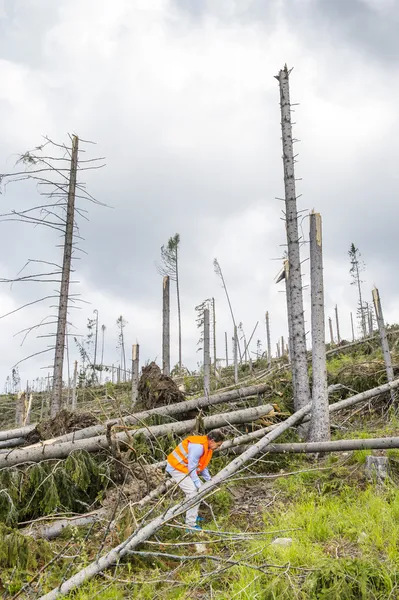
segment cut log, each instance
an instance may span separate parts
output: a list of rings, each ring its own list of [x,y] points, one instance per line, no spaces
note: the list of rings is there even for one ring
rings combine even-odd
[[[172,507],[168,510],[137,530],[123,542],[65,581],[58,587],[43,596],[39,600],[53,600],[68,593],[119,561],[122,557],[128,555],[130,551],[148,539],[168,522],[184,512],[189,508],[203,499],[212,491],[238,471],[249,461],[262,451],[274,440],[286,430],[302,420],[311,408],[310,402],[282,423],[273,431],[265,436],[240,456],[236,458],[197,491],[187,498]]]
[[[108,440],[106,434],[87,439],[55,444],[49,444],[41,443],[37,445],[20,449],[12,450],[6,454],[0,455],[0,468],[8,467],[27,462],[38,462],[42,460],[66,458],[72,451],[83,450],[90,452],[95,452],[108,447]],[[270,405],[267,405],[205,417],[202,421],[206,430],[233,424],[251,422],[271,413],[274,408]],[[195,429],[196,419],[149,427],[145,427],[127,432],[123,431],[115,434],[115,438],[120,442],[129,441],[130,437],[141,435],[147,438],[153,438],[173,434],[179,435]]]

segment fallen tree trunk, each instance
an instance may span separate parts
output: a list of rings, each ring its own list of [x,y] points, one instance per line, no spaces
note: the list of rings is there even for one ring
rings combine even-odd
[[[121,419],[111,419],[103,423],[83,428],[74,432],[62,435],[47,441],[49,443],[60,443],[90,438],[104,434],[108,424],[113,423],[116,425],[138,425],[142,424],[144,420],[156,415],[163,416],[173,416],[186,413],[191,410],[245,399],[251,396],[255,396],[261,394],[270,389],[270,384],[266,383],[262,383],[244,388],[235,389],[222,393],[218,393],[208,397],[204,396],[193,399],[139,412]],[[0,432],[0,440],[6,440],[20,436],[23,437],[32,431],[34,427],[23,428]]]
[[[0,431],[0,441],[10,440],[11,439],[21,437],[25,437],[35,429],[36,424],[32,424],[24,427],[16,428],[8,430]]]
[[[103,435],[86,439],[56,444],[43,444],[12,450],[6,454],[0,456],[0,468],[9,467],[28,462],[39,462],[43,460],[66,458],[72,451],[83,450],[90,452],[95,452],[109,447],[107,435]],[[270,405],[266,405],[227,413],[222,413],[203,418],[204,427],[208,430],[226,425],[243,423],[255,421],[261,417],[271,413],[274,408]],[[196,425],[196,419],[190,420],[120,432],[115,434],[115,439],[121,442],[127,442],[132,438],[139,435],[149,438],[172,434],[180,435],[194,429]]]
[[[12,438],[0,442],[0,449],[4,449],[19,446],[24,444],[25,442],[25,438],[19,437],[15,437],[17,438]]]
[[[266,448],[269,444],[286,430],[302,420],[305,415],[310,411],[311,404],[309,403],[282,423],[273,431],[265,436],[240,456],[235,459],[208,482],[203,485],[198,491],[169,509],[164,513],[137,530],[123,542],[65,581],[58,587],[43,596],[39,600],[53,600],[68,593],[119,561],[124,556],[128,555],[130,551],[148,539],[168,522],[173,519],[204,498],[213,490],[239,470],[249,461]]]
[[[78,527],[88,525],[102,520],[106,517],[107,513],[106,509],[103,508],[93,512],[68,518],[58,519],[54,523],[41,526],[31,526],[25,529],[20,530],[20,533],[37,539],[40,538],[44,538],[48,540],[54,539],[60,535],[67,526]]]
[[[399,437],[387,437],[389,438],[361,439],[357,439],[349,440],[349,439],[324,442],[294,443],[277,444],[268,446],[267,452],[274,453],[315,453],[347,451],[366,449],[380,449],[399,448]]]

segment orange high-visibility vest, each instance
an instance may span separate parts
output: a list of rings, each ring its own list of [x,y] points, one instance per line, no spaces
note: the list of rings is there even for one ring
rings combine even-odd
[[[188,473],[188,444],[190,443],[203,445],[204,451],[199,461],[197,473],[201,473],[206,468],[210,461],[213,453],[213,451],[208,448],[208,440],[207,436],[189,436],[182,441],[167,458],[167,462],[175,469],[184,473]]]

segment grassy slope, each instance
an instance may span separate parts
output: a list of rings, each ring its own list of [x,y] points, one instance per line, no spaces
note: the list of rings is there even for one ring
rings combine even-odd
[[[178,528],[166,527],[155,539],[139,548],[144,551],[166,552],[199,557],[203,551],[220,559],[229,559],[247,563],[233,566],[203,558],[183,562],[161,557],[135,557],[88,584],[71,596],[80,600],[136,598],[189,599],[305,599],[342,600],[399,598],[399,493],[396,486],[398,453],[391,450],[392,480],[381,488],[366,480],[364,473],[365,452],[330,455],[317,461],[311,457],[266,457],[241,475],[241,480],[232,482],[210,499],[220,531],[227,534],[203,533],[194,540]],[[72,561],[68,576],[94,558],[103,538],[103,531],[96,529],[65,532],[64,539],[31,548],[31,557],[15,572],[11,567],[11,556],[1,558],[4,598],[19,588],[20,584],[33,576],[43,563],[69,543],[64,560],[56,567],[49,567],[41,581],[40,589],[47,591],[59,581]],[[348,356],[333,357],[329,362],[329,383],[341,382],[360,392],[385,380],[379,352],[370,348],[370,354],[355,353]],[[397,434],[399,423],[395,417],[377,411],[362,413],[344,423],[345,430],[338,430],[334,437],[374,437]],[[128,511],[115,530],[109,534],[105,547],[109,548],[125,538],[134,528],[134,517]],[[273,385],[281,402],[288,396],[285,383],[277,379]],[[292,543],[288,548],[270,544],[274,537],[292,537]],[[205,511],[209,520],[205,527],[216,530],[209,511]],[[218,468],[224,459],[218,458],[213,467]],[[264,475],[268,477],[249,479],[251,475]],[[250,534],[268,532],[262,535]]]

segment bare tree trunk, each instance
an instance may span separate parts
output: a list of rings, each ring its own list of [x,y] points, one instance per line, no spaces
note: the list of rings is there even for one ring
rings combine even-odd
[[[355,342],[354,323],[353,325],[353,315],[351,311],[350,313],[351,325],[352,337],[352,341]]]
[[[292,387],[294,391],[296,389],[295,376],[295,368],[296,364],[293,358],[294,352],[293,342],[292,344],[293,336],[292,317],[291,308],[292,302],[290,296],[289,269],[289,261],[285,259],[284,264],[284,275],[286,290],[287,317],[288,323],[288,329],[289,335],[288,339],[289,351],[289,360],[291,365],[292,381]]]
[[[138,394],[139,372],[139,344],[134,344],[132,347],[132,407],[134,407],[138,400]]]
[[[213,329],[213,343],[214,363],[214,374],[216,377],[217,365],[217,359],[216,338],[216,323],[215,304],[215,300],[216,299],[212,298],[212,309]]]
[[[373,317],[372,306],[369,306],[368,304],[368,318],[369,336],[372,337],[373,335]]]
[[[276,344],[276,352],[277,358],[280,358],[281,356],[280,348],[280,344],[278,341]]]
[[[74,368],[73,382],[72,393],[72,411],[76,411],[77,407],[77,383],[78,367],[78,363],[75,359]]]
[[[178,249],[176,246],[176,284],[177,298],[178,320],[178,340],[179,362],[179,369],[182,370],[182,331],[181,316],[180,295],[179,276],[178,253]]]
[[[333,331],[332,320],[330,316],[329,318],[329,324],[330,336],[330,340],[331,348],[334,344],[334,338]]]
[[[394,377],[392,362],[386,330],[383,315],[381,303],[378,289],[374,288],[372,291],[373,300],[380,336],[383,355],[386,369],[388,383],[389,382],[393,381]],[[392,402],[395,402],[395,394],[393,390],[391,390],[391,398]]]
[[[113,385],[114,383],[114,365],[112,365],[111,368],[111,381]]]
[[[285,343],[284,336],[281,336],[281,355],[284,356],[285,354]]]
[[[311,423],[307,437],[313,442],[328,441],[330,437],[329,404],[327,386],[327,379],[325,333],[324,296],[322,242],[322,221],[319,213],[311,212],[310,217],[310,265],[311,287],[311,303],[312,307],[311,316],[312,342],[312,375],[313,379],[312,392],[312,410]]]
[[[102,378],[104,363],[104,353],[105,329],[105,325],[102,325],[102,333],[101,352],[101,361],[100,380],[100,385],[102,382]]]
[[[234,326],[233,350],[234,370],[234,380],[235,384],[238,384],[238,343],[237,328],[238,327]]]
[[[289,72],[286,65],[279,73],[277,77],[280,88],[281,121],[283,150],[285,201],[286,227],[290,275],[289,279],[292,321],[292,341],[294,349],[295,373],[294,405],[297,410],[308,404],[310,400],[310,394],[307,359],[304,315],[302,289],[302,283],[299,240],[296,197],[293,147],[289,82]]]
[[[63,369],[68,304],[70,276],[73,245],[75,198],[78,157],[78,149],[79,141],[77,136],[73,136],[72,141],[72,150],[69,185],[64,246],[64,252],[59,304],[58,313],[58,320],[55,351],[53,383],[53,396],[51,404],[51,416],[53,417],[59,412],[62,407]]]
[[[119,384],[121,381],[121,368],[120,364],[117,368],[117,383]]]
[[[119,562],[120,558],[127,554],[154,534],[167,522],[186,511],[192,506],[196,504],[222,483],[227,480],[260,452],[266,449],[269,444],[286,430],[303,417],[310,408],[310,404],[293,415],[264,437],[231,462],[214,476],[211,481],[207,482],[195,493],[190,497],[182,501],[134,532],[129,538],[106,554],[100,557],[64,582],[58,587],[41,598],[41,600],[52,600],[68,593],[105,569]]]
[[[228,367],[229,360],[228,357],[228,347],[227,332],[225,332],[225,345],[226,363],[226,367]]]
[[[360,279],[359,266],[357,261],[356,264],[356,278],[358,289],[360,310],[361,324],[363,336],[364,338],[367,336],[366,321],[363,301],[362,298],[361,283]]]
[[[336,304],[335,309],[336,328],[337,332],[337,344],[340,345],[341,341],[340,333],[339,320],[338,309]]]
[[[204,379],[204,392],[205,396],[209,396],[210,392],[210,329],[210,320],[209,309],[205,307],[204,312],[204,332],[203,336],[204,340],[204,357],[203,361]]]
[[[266,325],[267,345],[268,363],[269,369],[271,366],[272,357],[271,350],[271,344],[270,327],[269,314],[267,310],[266,315]]]
[[[163,367],[162,371],[165,376],[170,376],[170,280],[169,276],[164,276],[163,281],[163,323],[162,346],[162,359]]]

